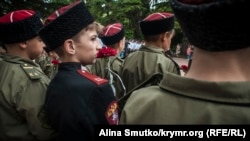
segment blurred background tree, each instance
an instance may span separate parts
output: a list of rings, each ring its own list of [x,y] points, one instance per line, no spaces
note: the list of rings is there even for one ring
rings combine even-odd
[[[133,39],[142,40],[142,38],[139,25],[139,21],[146,17],[148,15],[154,12],[173,12],[169,5],[169,0],[82,0],[87,6],[97,21],[104,25],[106,25],[110,23],[119,22],[123,23],[126,31],[126,39]],[[53,12],[57,9],[61,7],[69,4],[78,0],[1,0],[0,5],[0,16],[7,13],[9,11],[20,9],[32,9],[38,11],[44,19]],[[175,23],[175,35],[171,44],[171,48],[174,52],[177,44],[177,43],[181,43],[182,47],[182,51],[186,49],[188,42],[182,32],[179,25],[178,20]]]

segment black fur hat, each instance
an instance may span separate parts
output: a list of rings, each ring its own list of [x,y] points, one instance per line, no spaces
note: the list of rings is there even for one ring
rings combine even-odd
[[[83,2],[79,1],[76,2],[70,5],[60,8],[47,18],[47,21],[44,23],[48,23],[42,29],[39,33],[40,36],[46,45],[50,50],[54,50],[63,44],[65,40],[70,38],[77,34],[78,33],[85,27],[94,22],[94,19],[89,11]]]
[[[151,14],[145,18],[141,21],[140,22],[140,26],[142,34],[147,36],[148,35],[155,35],[160,34],[164,32],[172,30],[174,27],[174,15],[172,13],[164,12],[159,12]]]
[[[250,21],[245,18],[240,19],[241,15],[245,15],[250,12],[250,0],[170,0],[170,4],[178,21],[179,21],[181,27],[188,39],[192,44],[199,48],[210,51],[221,51],[234,50],[249,47],[250,45]]]
[[[38,35],[38,32],[43,26],[41,19],[39,14],[35,13],[35,11],[31,10],[16,10],[18,11],[13,11],[8,13],[0,18],[0,39],[4,45],[5,44],[16,43],[24,41],[32,38]]]

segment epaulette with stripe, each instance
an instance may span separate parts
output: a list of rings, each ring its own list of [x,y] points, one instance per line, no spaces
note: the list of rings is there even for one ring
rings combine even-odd
[[[30,79],[40,79],[41,77],[38,71],[32,66],[26,63],[22,63],[24,64],[20,64],[22,69],[23,69],[25,73],[29,76]]]
[[[92,74],[86,71],[81,70],[77,70],[78,73],[82,76],[93,82],[97,85],[101,85],[108,82],[109,81],[98,76]]]

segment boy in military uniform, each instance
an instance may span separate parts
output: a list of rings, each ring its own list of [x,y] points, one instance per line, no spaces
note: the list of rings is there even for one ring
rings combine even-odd
[[[150,77],[156,73],[162,73],[166,71],[177,74],[180,74],[179,66],[169,57],[164,54],[170,47],[172,37],[174,33],[174,15],[171,13],[161,12],[163,13],[154,13],[148,16],[140,22],[140,27],[145,41],[145,45],[142,45],[139,50],[135,52],[130,54],[125,58],[122,70],[120,74],[126,88],[127,92],[128,92]]]
[[[101,124],[114,125],[118,124],[118,116],[116,99],[112,90],[107,80],[93,75],[87,71],[85,66],[95,62],[97,50],[101,48],[100,44],[97,38],[98,37],[95,26],[94,19],[83,2],[79,1],[59,9],[49,16],[51,22],[45,26],[39,33],[40,36],[50,50],[55,51],[59,56],[61,62],[59,65],[58,71],[52,80],[48,88],[45,105],[45,109],[48,121],[57,132],[58,134],[57,139],[61,141],[67,141],[72,140],[76,141],[89,140],[93,140],[94,130],[95,125]]]
[[[32,60],[37,58],[42,52],[45,45],[37,35],[38,31],[43,27],[42,23],[38,14],[31,10],[16,10],[8,13],[0,18],[0,37],[7,52],[2,57],[2,61],[0,61],[0,133],[0,141],[6,141],[21,140],[26,141],[49,140],[51,137],[52,130],[46,129],[43,127],[41,122],[38,118],[38,114],[43,106],[45,99],[47,87],[49,83],[47,76],[43,73],[38,64],[34,63]]]
[[[218,1],[210,0],[171,0],[170,4],[178,20],[183,31],[189,40],[195,46],[192,63],[186,75],[183,77],[166,72],[159,86],[154,86],[135,91],[128,100],[121,115],[120,124],[250,124],[250,118],[249,108],[250,101],[250,89],[249,85],[250,77],[250,67],[249,63],[250,57],[250,23],[248,19],[241,23],[237,17],[250,12],[250,2],[247,0],[224,0]]]
[[[107,46],[102,48],[97,54],[98,59],[97,60],[92,66],[91,71],[92,73],[97,75],[103,78],[108,79],[110,83],[113,88],[113,90],[117,99],[121,98],[125,93],[125,88],[121,79],[119,75],[123,61],[120,57],[119,59],[119,53],[124,49],[125,43],[125,34],[123,26],[121,23],[113,23],[115,24],[110,24],[106,26],[100,34],[99,36],[103,42],[103,43]]]

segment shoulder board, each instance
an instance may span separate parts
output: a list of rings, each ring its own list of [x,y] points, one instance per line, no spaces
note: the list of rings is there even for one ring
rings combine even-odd
[[[84,77],[98,85],[100,85],[108,82],[108,80],[101,78],[98,76],[92,74],[86,71],[81,70],[77,70],[78,73]]]
[[[41,77],[34,67],[28,64],[24,63],[22,64],[20,64],[22,69],[23,69],[25,73],[29,76],[30,79],[40,79]]]

